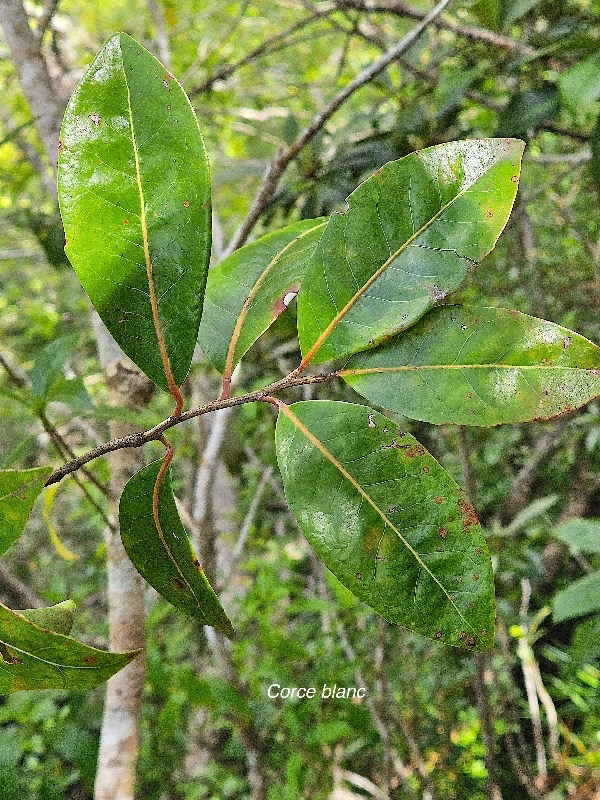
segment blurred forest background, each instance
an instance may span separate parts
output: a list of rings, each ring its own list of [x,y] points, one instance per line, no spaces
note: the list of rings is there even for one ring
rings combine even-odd
[[[443,647],[388,624],[351,596],[315,559],[286,508],[274,458],[272,409],[256,404],[193,421],[172,430],[180,465],[175,477],[181,512],[240,635],[230,646],[136,583],[109,598],[105,565],[115,564],[113,486],[136,463],[94,462],[88,475],[67,479],[40,499],[25,534],[0,564],[0,600],[15,609],[74,598],[78,606],[74,635],[90,643],[106,646],[111,600],[111,642],[118,642],[118,608],[125,641],[143,641],[143,614],[147,615],[146,669],[135,678],[143,694],[139,753],[133,744],[120,768],[135,776],[135,797],[147,800],[357,800],[361,798],[434,800],[599,799],[600,789],[600,520],[600,406],[597,402],[559,421],[484,429],[404,423],[472,495],[493,555],[498,607],[496,650],[481,656]],[[54,185],[52,139],[40,121],[44,102],[58,120],[68,96],[105,38],[122,29],[139,39],[174,72],[192,99],[209,152],[213,181],[215,262],[233,238],[272,160],[351,79],[409,31],[433,6],[418,0],[113,0],[109,3],[80,0],[0,0],[0,346],[1,468],[62,463],[70,450],[82,451],[132,427],[148,427],[170,413],[170,398],[151,390],[123,363],[100,352],[84,294],[66,259]],[[292,221],[338,210],[358,182],[386,162],[433,144],[466,137],[515,136],[528,141],[520,190],[511,220],[497,247],[453,300],[513,308],[555,321],[600,342],[600,4],[594,0],[453,0],[402,58],[350,97],[290,163],[251,236]],[[111,797],[95,780],[105,687],[87,693],[27,692],[0,699],[0,800]],[[291,308],[245,357],[237,385],[250,389],[289,372],[299,361]],[[265,692],[272,682],[287,686],[366,686],[366,700],[269,700]],[[199,353],[184,388],[190,405],[218,396],[219,378]],[[357,400],[350,387],[321,388],[318,395]],[[161,452],[155,444],[143,454],[149,460]]]

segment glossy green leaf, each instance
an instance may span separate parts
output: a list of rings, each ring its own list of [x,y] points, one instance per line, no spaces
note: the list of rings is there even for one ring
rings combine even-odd
[[[572,518],[562,523],[554,530],[553,535],[567,544],[571,552],[576,553],[600,553],[600,518]]]
[[[160,62],[125,33],[109,38],[68,102],[62,127],[58,179],[60,203],[67,241],[66,252],[84,287],[106,326],[128,356],[159,386],[168,390],[165,364],[161,356],[158,336],[162,336],[175,384],[180,385],[187,374],[196,341],[210,252],[210,187],[207,158],[195,115],[184,90]],[[152,295],[156,298],[157,321],[153,318]]]
[[[452,645],[483,649],[493,644],[494,598],[490,558],[474,510],[459,487],[429,453],[412,436],[400,430],[394,422],[365,406],[329,401],[309,401],[281,407],[276,428],[277,456],[289,505],[318,556],[346,587],[389,621]]]
[[[420,316],[464,281],[469,269],[490,252],[507,221],[516,194],[523,143],[509,138],[459,141],[428,148],[386,165],[348,196],[349,211],[332,216],[312,258],[298,300],[298,327],[304,360],[319,363],[369,348],[412,325]]]
[[[138,472],[128,481],[121,497],[119,515],[122,541],[131,561],[143,577],[171,604],[202,623],[214,627],[229,637],[233,637],[234,631],[216,595],[212,589],[194,553],[177,511],[171,486],[170,470],[166,474],[160,486],[159,499],[159,517],[161,532],[157,528],[153,515],[152,501],[154,488],[161,462],[156,460]]]
[[[553,601],[553,618],[556,623],[569,619],[582,616],[589,613],[600,611],[600,570],[573,582],[570,586],[556,594]]]
[[[41,467],[25,470],[0,470],[0,554],[6,552],[9,548],[19,537],[23,531],[32,508],[37,497],[42,490],[46,480],[52,472],[51,468]]]
[[[377,349],[352,357],[340,374],[360,394],[374,403],[412,418],[439,424],[448,423],[483,426],[552,418],[572,411],[600,395],[600,348],[581,336],[561,326],[514,311],[492,308],[444,306],[430,312],[409,331]]]
[[[112,653],[93,648],[59,633],[49,631],[30,621],[19,612],[15,612],[0,604],[0,642],[2,655],[0,659],[0,695],[27,689],[58,689],[81,690],[92,688],[105,681],[129,663],[139,652]]]
[[[232,370],[252,345],[284,311],[299,291],[309,260],[324,230],[326,221],[319,219],[298,222],[262,237],[236,251],[209,272],[203,315],[199,332],[199,343],[204,352],[219,371],[223,372],[229,355]]]
[[[67,636],[70,634],[73,624],[76,607],[75,603],[71,600],[67,600],[49,607],[28,609],[20,610],[16,612],[40,627]]]

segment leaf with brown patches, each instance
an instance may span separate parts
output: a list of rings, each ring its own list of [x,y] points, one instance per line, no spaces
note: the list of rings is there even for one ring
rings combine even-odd
[[[85,690],[99,685],[125,666],[140,652],[112,653],[93,648],[63,634],[40,626],[52,618],[53,624],[64,627],[72,614],[71,602],[50,609],[38,609],[22,612],[12,611],[0,603],[0,694],[7,694],[22,690],[44,689]],[[35,617],[35,622],[26,617]]]
[[[166,473],[161,483],[158,497],[160,529],[156,526],[153,514],[153,493],[161,462],[156,460],[136,473],[127,483],[121,497],[119,515],[121,537],[129,558],[140,573],[161,595],[177,608],[206,625],[211,625],[230,638],[234,637],[234,630],[194,553],[176,508],[171,485],[170,470]]]
[[[471,649],[487,649],[493,644],[494,598],[491,563],[479,524],[457,485],[423,446],[385,417],[365,406],[329,401],[312,401],[280,406],[276,435],[277,456],[288,502],[309,542],[324,563],[348,589],[387,619],[426,636]]]
[[[428,313],[412,328],[384,345],[352,357],[340,374],[358,393],[380,406],[413,418],[438,424],[491,425],[552,418],[568,413],[600,396],[600,348],[580,335],[553,323],[507,309],[456,306],[443,306]]]
[[[288,307],[297,294],[303,280],[307,265],[325,227],[325,220],[317,219],[298,222],[267,235],[236,251],[209,272],[203,317],[201,322],[198,341],[204,352],[219,371],[232,370],[252,345]]]

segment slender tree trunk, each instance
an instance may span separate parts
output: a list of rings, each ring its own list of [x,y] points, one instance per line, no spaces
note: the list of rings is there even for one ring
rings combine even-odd
[[[145,665],[144,658],[140,656],[108,681],[100,742],[95,789],[95,800],[133,800],[139,744]],[[111,650],[124,651],[145,647],[145,612],[142,580],[128,558],[120,538],[118,525],[106,529],[106,536],[110,639]],[[104,363],[112,406],[140,408],[146,404],[152,391],[150,383],[132,364],[128,366],[123,359]],[[115,452],[111,459],[111,519],[117,521],[120,494],[128,478],[143,465],[141,453],[135,450],[123,450]],[[110,437],[126,435],[132,431],[132,426],[119,420],[111,424]]]

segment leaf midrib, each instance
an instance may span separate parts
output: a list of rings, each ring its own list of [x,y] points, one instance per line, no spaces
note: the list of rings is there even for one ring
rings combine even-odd
[[[366,501],[371,505],[386,524],[398,537],[415,559],[419,565],[432,579],[436,583],[455,611],[460,620],[476,634],[476,630],[463,615],[451,598],[450,594],[412,546],[394,525],[371,497],[357,481],[322,443],[296,416],[289,407],[282,403],[277,403],[279,410],[287,416],[290,420],[323,455],[351,484]]]
[[[437,212],[399,248],[393,253],[388,258],[383,264],[354,295],[348,302],[341,311],[339,311],[326,328],[321,333],[303,358],[301,364],[303,368],[307,366],[333,330],[367,290],[393,262],[400,255],[450,207],[478,182],[485,175],[485,171],[471,183],[466,186]],[[501,158],[497,158],[487,169],[497,165]],[[351,207],[344,215],[351,213]]]
[[[473,365],[469,364],[435,365],[407,365],[388,367],[377,367],[342,370],[338,372],[338,376],[345,377],[356,375],[371,374],[385,372],[420,371],[443,370],[460,370],[485,369],[539,370],[547,370],[551,371],[564,370],[568,370],[576,372],[587,372],[596,369],[595,367],[578,367],[545,365],[541,364],[521,365],[516,365],[492,363],[490,364],[477,364]]]
[[[233,362],[241,335],[242,328],[258,291],[274,267],[281,259],[289,249],[290,249],[299,241],[320,228],[326,226],[327,222],[323,222],[302,232],[288,243],[279,251],[275,255],[252,286],[239,315],[236,322],[229,345],[224,368],[225,374],[229,374],[233,368]]]
[[[148,284],[152,318],[166,380],[171,391],[176,385],[174,379],[161,325],[155,288],[153,266],[150,253],[147,225],[145,201],[140,164],[138,146],[136,140],[131,99],[131,94],[121,50],[121,60],[124,82],[126,88],[130,130],[136,173],[136,179],[140,204],[140,219],[147,280]]]

